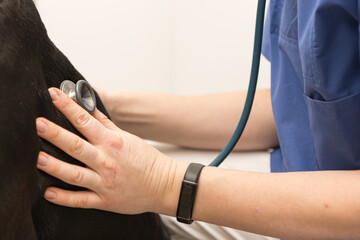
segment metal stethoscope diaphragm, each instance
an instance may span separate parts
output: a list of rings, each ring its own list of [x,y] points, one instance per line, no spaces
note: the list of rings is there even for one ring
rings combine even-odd
[[[95,111],[96,105],[96,98],[94,90],[92,88],[88,82],[84,80],[78,80],[76,84],[69,80],[66,80],[62,82],[60,86],[60,90],[66,94],[73,100],[76,102],[87,111],[91,113]]]

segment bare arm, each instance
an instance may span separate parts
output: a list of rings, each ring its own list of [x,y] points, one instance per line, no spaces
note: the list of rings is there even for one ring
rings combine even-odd
[[[154,93],[130,92],[123,91],[111,92],[106,92],[100,91],[100,95],[109,111],[112,118],[116,125],[123,129],[143,138],[165,142],[187,147],[205,149],[222,149],[229,140],[233,133],[240,118],[246,96],[246,92],[227,93],[201,96],[184,96]],[[247,126],[241,139],[236,147],[236,150],[263,150],[278,146],[278,142],[271,105],[269,90],[258,90],[256,95],[253,109]]]
[[[247,231],[259,234],[281,238],[289,240],[294,239],[327,239],[344,239],[348,240],[360,238],[360,188],[357,183],[360,179],[360,171],[313,172],[293,173],[254,173],[206,167],[201,174],[193,214],[194,219]],[[180,166],[181,170],[173,186],[175,191],[171,194],[166,194],[163,198],[165,202],[162,209],[156,209],[165,214],[175,216],[180,190],[181,183],[186,166]]]

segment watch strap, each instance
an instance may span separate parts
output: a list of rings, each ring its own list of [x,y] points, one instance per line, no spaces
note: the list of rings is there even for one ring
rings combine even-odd
[[[190,224],[193,222],[192,218],[192,214],[193,210],[197,187],[200,174],[202,170],[205,166],[201,164],[195,163],[191,163],[188,167],[183,180],[180,193],[178,207],[176,216],[178,221],[183,223]]]

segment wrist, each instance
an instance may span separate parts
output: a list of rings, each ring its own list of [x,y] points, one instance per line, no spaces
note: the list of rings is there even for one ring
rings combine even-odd
[[[162,193],[157,197],[158,200],[156,205],[155,212],[171,216],[176,216],[176,212],[177,210],[180,192],[183,179],[189,163],[176,160],[166,156],[168,158],[167,161],[171,161],[171,167],[167,170],[162,172],[167,176],[162,179],[164,184]]]

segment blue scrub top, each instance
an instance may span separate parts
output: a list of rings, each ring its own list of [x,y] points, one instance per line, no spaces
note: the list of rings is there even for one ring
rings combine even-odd
[[[360,169],[360,79],[359,46],[359,26],[360,0],[271,0],[264,32],[263,54],[271,61],[271,94],[274,115],[280,143],[280,148],[273,152],[271,158],[271,168],[273,172],[331,170],[343,170]]]

